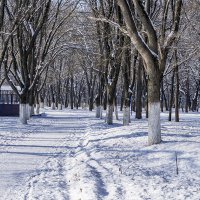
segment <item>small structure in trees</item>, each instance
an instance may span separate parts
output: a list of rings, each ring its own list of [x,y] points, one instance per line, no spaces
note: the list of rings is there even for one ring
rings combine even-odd
[[[10,86],[6,85],[2,86],[1,85],[0,92],[0,116],[19,116],[19,99],[17,95],[15,93]]]

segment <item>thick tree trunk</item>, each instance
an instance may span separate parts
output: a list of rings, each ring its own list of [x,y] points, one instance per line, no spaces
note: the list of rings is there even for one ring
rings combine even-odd
[[[148,87],[148,113],[149,117],[148,122],[148,141],[149,145],[157,144],[161,142],[161,135],[160,116],[160,73],[155,71],[153,75],[149,74]]]
[[[30,111],[28,100],[26,96],[27,95],[22,95],[20,98],[19,114],[19,118],[21,123],[23,124],[27,124],[27,122],[29,118],[29,109]]]
[[[23,124],[27,124],[28,116],[28,112],[27,107],[29,107],[29,104],[24,104],[20,103],[20,115],[19,113],[20,122]]]

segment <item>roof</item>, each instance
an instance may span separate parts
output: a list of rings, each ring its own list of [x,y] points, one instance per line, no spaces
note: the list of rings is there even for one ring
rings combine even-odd
[[[6,85],[2,85],[0,88],[1,91],[11,91],[14,90],[10,87],[12,86]],[[16,86],[19,92],[19,90],[20,90],[22,89],[18,86]]]

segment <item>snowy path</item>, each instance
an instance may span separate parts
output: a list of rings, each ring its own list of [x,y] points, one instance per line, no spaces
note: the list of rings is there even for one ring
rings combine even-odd
[[[59,113],[48,111],[46,118],[36,118],[31,120],[28,126],[19,125],[16,118],[1,118],[1,138],[2,138],[0,147],[1,177],[0,185],[1,191],[0,199],[4,200],[11,199],[31,199],[33,198],[38,199],[43,192],[43,199],[67,199],[65,179],[63,169],[65,165],[64,158],[69,155],[72,149],[76,149],[79,144],[79,140],[84,132],[87,125],[87,116],[83,114],[79,117],[77,112],[73,113]]]
[[[106,126],[103,120],[94,118],[94,112],[90,112],[83,110],[76,110],[54,111],[46,110],[46,116],[38,118],[33,118],[27,126],[20,125],[15,118],[0,118],[0,168],[0,200],[144,200],[148,199],[157,200],[200,200],[200,118],[199,114],[184,114],[181,123],[167,122],[166,118],[167,114],[162,114],[162,123],[163,143],[159,145],[147,146],[147,120],[134,120],[130,126],[125,127],[121,125],[121,121],[115,121],[114,126]],[[178,156],[179,175],[176,174],[175,152]]]

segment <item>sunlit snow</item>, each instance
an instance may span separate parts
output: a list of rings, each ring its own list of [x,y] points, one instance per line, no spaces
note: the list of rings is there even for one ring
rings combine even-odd
[[[0,117],[0,124],[0,199],[3,200],[69,200],[143,200],[147,199],[156,200],[200,200],[200,116],[198,113],[180,114],[181,122],[167,122],[167,113],[162,114],[162,136],[163,142],[159,145],[147,146],[147,119],[135,120],[133,114],[132,123],[128,126],[122,126],[122,114],[120,113],[120,120],[109,126],[105,124],[104,119],[95,119],[95,112],[90,112],[86,110],[71,110],[55,111],[44,109],[45,114],[31,119],[28,125],[21,125],[17,118],[9,117]],[[178,163],[176,166],[176,154]]]

